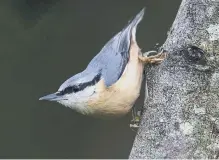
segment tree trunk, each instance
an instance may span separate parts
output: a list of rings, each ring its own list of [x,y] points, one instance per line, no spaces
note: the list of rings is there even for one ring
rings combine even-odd
[[[182,158],[219,158],[219,66],[219,0],[182,0],[177,16],[168,34],[168,37],[162,48],[168,51],[167,57],[162,64],[155,66],[148,66],[146,69],[146,81],[147,91],[143,113],[139,129],[129,158]]]

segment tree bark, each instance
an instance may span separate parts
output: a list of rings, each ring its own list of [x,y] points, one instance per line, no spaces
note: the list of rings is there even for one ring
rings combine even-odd
[[[167,57],[162,64],[155,66],[147,66],[145,70],[146,74],[146,95],[142,118],[138,132],[136,136],[132,150],[129,159],[138,158],[219,158],[219,66],[219,0],[182,0],[180,7],[175,20],[168,34],[167,41],[163,44],[163,48],[168,51]]]

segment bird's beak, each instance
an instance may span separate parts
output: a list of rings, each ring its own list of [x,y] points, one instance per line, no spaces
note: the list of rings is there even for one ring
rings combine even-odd
[[[55,93],[54,93],[47,95],[40,98],[38,99],[41,100],[53,101],[57,101],[64,100],[64,97],[63,96],[59,96]]]

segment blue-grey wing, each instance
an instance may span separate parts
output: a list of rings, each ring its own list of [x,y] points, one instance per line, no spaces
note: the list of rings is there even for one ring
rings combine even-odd
[[[92,60],[88,65],[87,69],[85,70],[90,70],[90,72],[97,71],[101,71],[102,78],[103,78],[106,85],[107,86],[109,86],[116,82],[121,76],[129,60],[129,52],[131,41],[131,37],[135,42],[136,30],[137,26],[142,19],[144,14],[144,9],[142,9],[140,13],[138,13],[134,19],[128,23],[129,24],[125,27],[109,41],[106,44],[101,50]]]
[[[94,72],[96,69],[96,72],[101,72],[101,76],[104,80],[106,86],[109,86],[116,82],[120,77],[123,72],[128,60],[128,58],[123,58],[121,53],[118,53],[112,50],[108,51],[105,52],[110,52],[111,53],[100,54],[95,57],[94,58],[90,63],[88,66],[87,70],[90,70],[90,72]]]
[[[121,31],[117,34],[109,41],[108,41],[98,54],[93,58],[84,71],[77,74],[73,76],[68,79],[59,87],[58,91],[63,92],[70,87],[71,92],[72,91],[74,86],[76,86],[77,91],[79,86],[82,88],[97,82],[99,79],[103,78],[106,86],[110,86],[116,82],[121,76],[124,71],[124,70],[129,59],[129,52],[131,40],[135,42],[136,30],[137,26],[140,21],[142,20],[144,13],[144,8],[133,20],[129,22],[127,26]]]

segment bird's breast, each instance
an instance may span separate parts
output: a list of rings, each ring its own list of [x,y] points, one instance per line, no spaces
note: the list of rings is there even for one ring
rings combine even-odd
[[[88,101],[88,107],[92,110],[94,115],[103,117],[110,116],[120,116],[124,115],[130,111],[136,100],[139,96],[142,82],[143,72],[143,66],[142,62],[138,59],[138,55],[140,51],[139,47],[138,47],[137,43],[132,42],[130,48],[130,55],[129,62],[128,62],[122,75],[118,80],[117,82],[112,85],[108,87],[105,86],[103,78],[102,80],[101,80],[97,83],[95,92],[96,92],[92,98]]]

